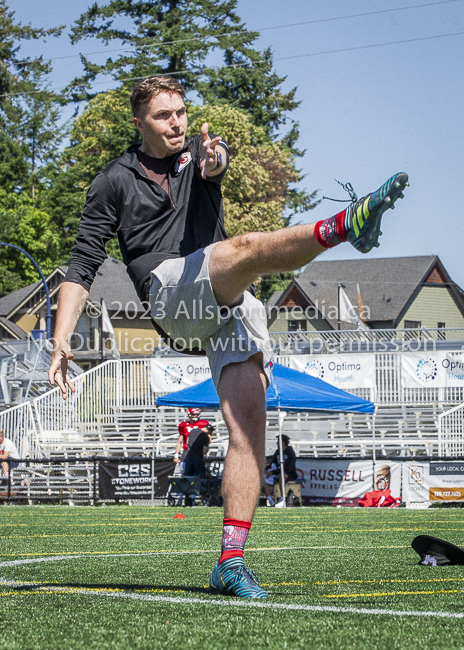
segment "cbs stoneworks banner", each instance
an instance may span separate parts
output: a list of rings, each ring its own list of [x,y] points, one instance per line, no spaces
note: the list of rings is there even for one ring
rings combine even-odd
[[[366,388],[374,388],[375,384],[375,355],[365,354],[353,355],[349,354],[339,355],[331,355],[294,355],[290,357],[290,367],[294,369],[319,378],[334,386],[343,389]]]
[[[181,390],[199,383],[211,378],[211,371],[207,358],[203,357],[185,356],[187,357],[163,358],[155,358],[151,360],[151,385],[153,392],[171,392]]]
[[[357,461],[321,459],[297,459],[297,470],[299,475],[304,481],[301,490],[303,505],[331,505],[356,506],[362,498],[367,502],[371,501],[370,496],[376,497],[374,502],[387,505],[400,498],[401,490],[401,463],[393,461],[376,462],[374,471],[372,460],[368,461]]]
[[[417,462],[409,461],[403,463],[403,502],[429,502],[464,501],[464,461],[437,461]]]
[[[114,461],[110,459],[99,462],[99,499],[106,500],[152,499],[152,463],[150,458],[141,460],[126,460]],[[174,473],[175,463],[171,460],[155,460],[154,493],[155,498],[165,497],[167,493],[169,484],[168,477]]]
[[[402,387],[407,388],[430,387],[442,388],[451,387],[464,387],[464,354],[454,355],[444,352],[418,352],[418,353],[401,354],[401,367]]]

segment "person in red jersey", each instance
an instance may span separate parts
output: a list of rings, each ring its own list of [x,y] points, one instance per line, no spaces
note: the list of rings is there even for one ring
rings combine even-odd
[[[183,473],[185,457],[188,449],[188,438],[191,430],[195,428],[202,429],[210,423],[204,419],[200,419],[201,409],[194,407],[187,410],[187,420],[180,423],[178,427],[179,431],[179,437],[175,448],[174,461],[178,466],[174,474]]]

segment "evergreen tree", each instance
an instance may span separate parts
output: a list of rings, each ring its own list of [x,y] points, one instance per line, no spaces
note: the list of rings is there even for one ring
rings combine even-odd
[[[22,41],[30,39],[43,39],[51,35],[59,35],[61,27],[48,30],[38,29],[15,22],[14,12],[10,11],[5,0],[0,0],[0,240],[18,245],[35,257],[45,272],[51,271],[58,261],[56,244],[57,234],[41,204],[43,193],[39,192],[45,185],[43,167],[55,157],[60,133],[56,126],[61,99],[46,89],[46,82],[51,66],[41,58],[22,58],[20,51]],[[11,248],[0,247],[0,293],[4,294],[17,289],[37,279],[37,272],[29,261]]]
[[[0,0],[0,186],[10,191],[20,192],[26,190],[33,194],[38,180],[38,170],[53,157],[59,143],[59,129],[55,128],[59,117],[59,106],[64,100],[45,88],[48,75],[52,67],[41,58],[21,58],[20,51],[22,41],[30,39],[43,39],[50,35],[59,35],[61,28],[45,30],[22,25],[14,21],[14,12],[10,11],[4,0]]]
[[[251,113],[256,124],[271,132],[287,120],[285,113],[297,107],[299,103],[295,99],[296,88],[285,94],[281,88],[286,77],[279,77],[273,70],[271,50],[262,53],[251,46],[260,34],[248,30],[235,12],[237,0],[111,0],[102,6],[95,3],[79,18],[71,32],[72,43],[87,37],[97,37],[107,46],[115,40],[121,43],[121,53],[110,56],[104,64],[98,66],[83,56],[84,74],[70,85],[69,92],[75,101],[90,97],[91,82],[101,73],[108,74],[131,87],[136,79],[158,74],[174,75],[188,91],[195,90],[205,103],[226,102]],[[210,65],[212,56],[222,52],[223,64],[217,69]],[[126,28],[119,27],[122,18],[131,20],[133,25]]]

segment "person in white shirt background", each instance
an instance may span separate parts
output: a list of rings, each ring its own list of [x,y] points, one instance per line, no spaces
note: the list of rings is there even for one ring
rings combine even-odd
[[[19,459],[19,453],[14,443],[9,439],[4,437],[4,432],[0,430],[0,457],[1,467],[3,475],[3,483],[7,483],[9,476],[9,471],[14,468],[18,466],[18,462],[12,462],[14,458],[14,460]],[[10,463],[6,462],[5,463],[6,459],[10,459]]]

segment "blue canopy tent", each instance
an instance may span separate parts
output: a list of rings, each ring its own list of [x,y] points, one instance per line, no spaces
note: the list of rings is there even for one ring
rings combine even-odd
[[[271,383],[266,392],[266,400],[267,410],[279,410],[279,447],[281,472],[282,494],[285,495],[282,438],[282,420],[280,416],[281,409],[296,411],[342,412],[374,414],[375,408],[373,403],[337,388],[317,378],[286,367],[279,364],[274,364]],[[201,408],[220,408],[220,402],[212,378],[199,384],[164,396],[157,399],[157,406],[191,407],[195,406]],[[374,427],[373,428],[373,440],[375,440]],[[285,498],[282,503],[285,508]]]
[[[274,364],[271,383],[267,390],[266,397],[266,403],[269,410],[313,411],[334,412],[374,413],[374,403],[337,388],[317,378],[283,366],[279,364]],[[164,406],[212,408],[220,408],[219,397],[211,378],[199,384],[164,396],[157,399],[157,405]]]

